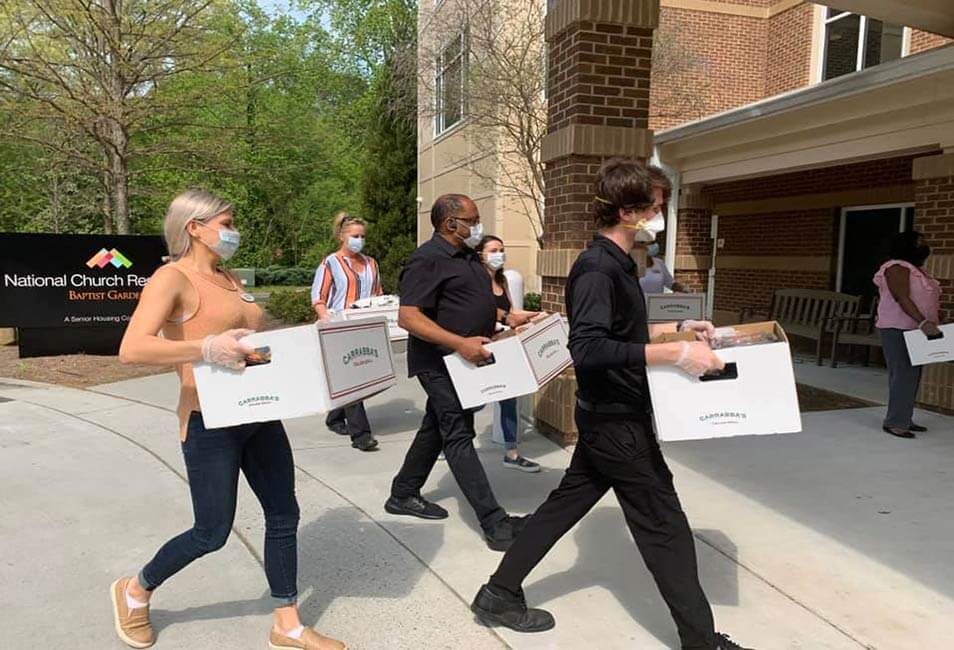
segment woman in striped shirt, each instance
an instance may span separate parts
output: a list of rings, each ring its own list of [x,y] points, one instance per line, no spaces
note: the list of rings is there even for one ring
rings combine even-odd
[[[328,256],[317,269],[311,293],[312,303],[319,320],[324,321],[330,320],[332,312],[339,312],[351,307],[356,301],[383,294],[377,262],[373,258],[361,254],[365,240],[366,226],[364,221],[345,212],[338,212],[333,223],[335,233],[340,242],[339,250]],[[377,448],[378,443],[374,437],[362,401],[346,407],[332,410],[326,418],[326,424],[330,430],[342,435],[350,435],[353,447],[363,451],[370,451]]]

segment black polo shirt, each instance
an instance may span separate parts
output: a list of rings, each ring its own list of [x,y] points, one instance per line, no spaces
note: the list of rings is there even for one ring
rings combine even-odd
[[[565,294],[567,316],[570,324],[569,347],[574,363],[580,399],[597,404],[613,403],[627,405],[634,409],[650,411],[651,407],[645,370],[645,345],[650,341],[645,299],[639,284],[635,262],[615,242],[598,234],[589,247],[579,255],[568,276]]]
[[[444,329],[464,337],[493,335],[496,321],[496,306],[490,276],[476,253],[470,248],[457,248],[436,233],[433,237],[414,251],[408,260],[400,276],[400,306],[415,306]],[[428,370],[446,371],[443,356],[453,351],[415,337],[412,333],[408,340],[408,369],[410,377]]]

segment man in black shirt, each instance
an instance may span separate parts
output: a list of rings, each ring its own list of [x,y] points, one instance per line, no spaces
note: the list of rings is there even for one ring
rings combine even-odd
[[[698,580],[693,538],[652,428],[651,405],[646,376],[646,365],[676,365],[695,377],[725,366],[705,341],[714,332],[710,322],[685,321],[677,327],[694,330],[699,341],[651,344],[645,302],[630,253],[635,241],[651,240],[665,226],[660,211],[668,189],[640,163],[618,159],[606,162],[597,177],[594,217],[600,232],[571,268],[566,287],[566,310],[570,325],[569,347],[574,363],[578,387],[575,417],[580,436],[569,467],[560,485],[531,517],[489,581],[478,593],[471,608],[482,621],[526,632],[543,631],[556,625],[552,616],[542,609],[528,609],[520,585],[553,545],[611,489],[615,492],[633,537],[674,618],[684,650],[735,650],[741,647],[715,631],[710,607]],[[675,324],[653,327],[652,334],[678,329]]]
[[[430,519],[447,518],[446,510],[422,498],[420,492],[442,449],[455,479],[477,515],[488,545],[493,550],[506,551],[522,524],[524,518],[511,517],[498,505],[473,445],[474,431],[474,411],[462,409],[443,360],[444,355],[456,352],[474,364],[489,357],[491,353],[483,347],[494,333],[497,313],[490,277],[474,250],[482,235],[479,212],[473,201],[464,195],[451,194],[438,197],[430,212],[435,235],[411,255],[401,275],[399,325],[409,332],[408,351],[409,376],[416,376],[428,396],[425,416],[399,472],[392,482],[391,495],[385,505],[386,512]]]

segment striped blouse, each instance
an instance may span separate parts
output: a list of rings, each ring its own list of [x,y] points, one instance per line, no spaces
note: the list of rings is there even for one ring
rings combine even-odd
[[[365,267],[359,272],[354,270],[350,258],[340,252],[336,252],[325,259],[316,271],[311,293],[312,304],[324,303],[329,311],[341,311],[349,307],[358,300],[383,294],[377,263],[373,258],[361,255]]]

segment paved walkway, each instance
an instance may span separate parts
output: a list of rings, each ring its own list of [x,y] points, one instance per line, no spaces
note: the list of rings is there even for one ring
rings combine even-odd
[[[878,408],[806,415],[803,434],[673,444],[665,446],[681,496],[696,533],[702,578],[721,629],[760,649],[944,648],[954,632],[954,565],[951,561],[954,420],[926,413],[920,419],[933,430],[916,441],[897,440],[880,433]],[[609,496],[553,550],[527,583],[528,600],[552,610],[559,623],[553,632],[526,636],[476,625],[466,605],[501,557],[485,548],[474,519],[446,467],[439,463],[425,492],[452,512],[445,522],[426,522],[390,516],[382,511],[390,480],[419,421],[423,395],[416,383],[407,381],[369,401],[369,414],[382,443],[380,452],[362,455],[325,428],[320,418],[303,418],[286,423],[295,452],[302,516],[300,552],[303,617],[357,649],[442,648],[675,648],[678,642],[670,618],[630,540],[615,501]],[[114,577],[137,569],[166,539],[190,525],[191,513],[173,413],[175,377],[163,375],[83,391],[0,379],[0,537],[3,541],[0,648],[19,647],[42,631],[44,646],[97,650],[123,647],[113,636],[106,588]],[[199,561],[163,587],[153,602],[160,648],[263,648],[270,617],[261,560],[262,522],[256,501],[243,483],[234,535],[223,550]],[[490,441],[488,413],[478,416],[480,453],[502,504],[515,513],[531,512],[559,482],[568,454],[540,436],[529,436],[521,449],[544,465],[541,475],[525,475],[500,467],[500,450]]]

